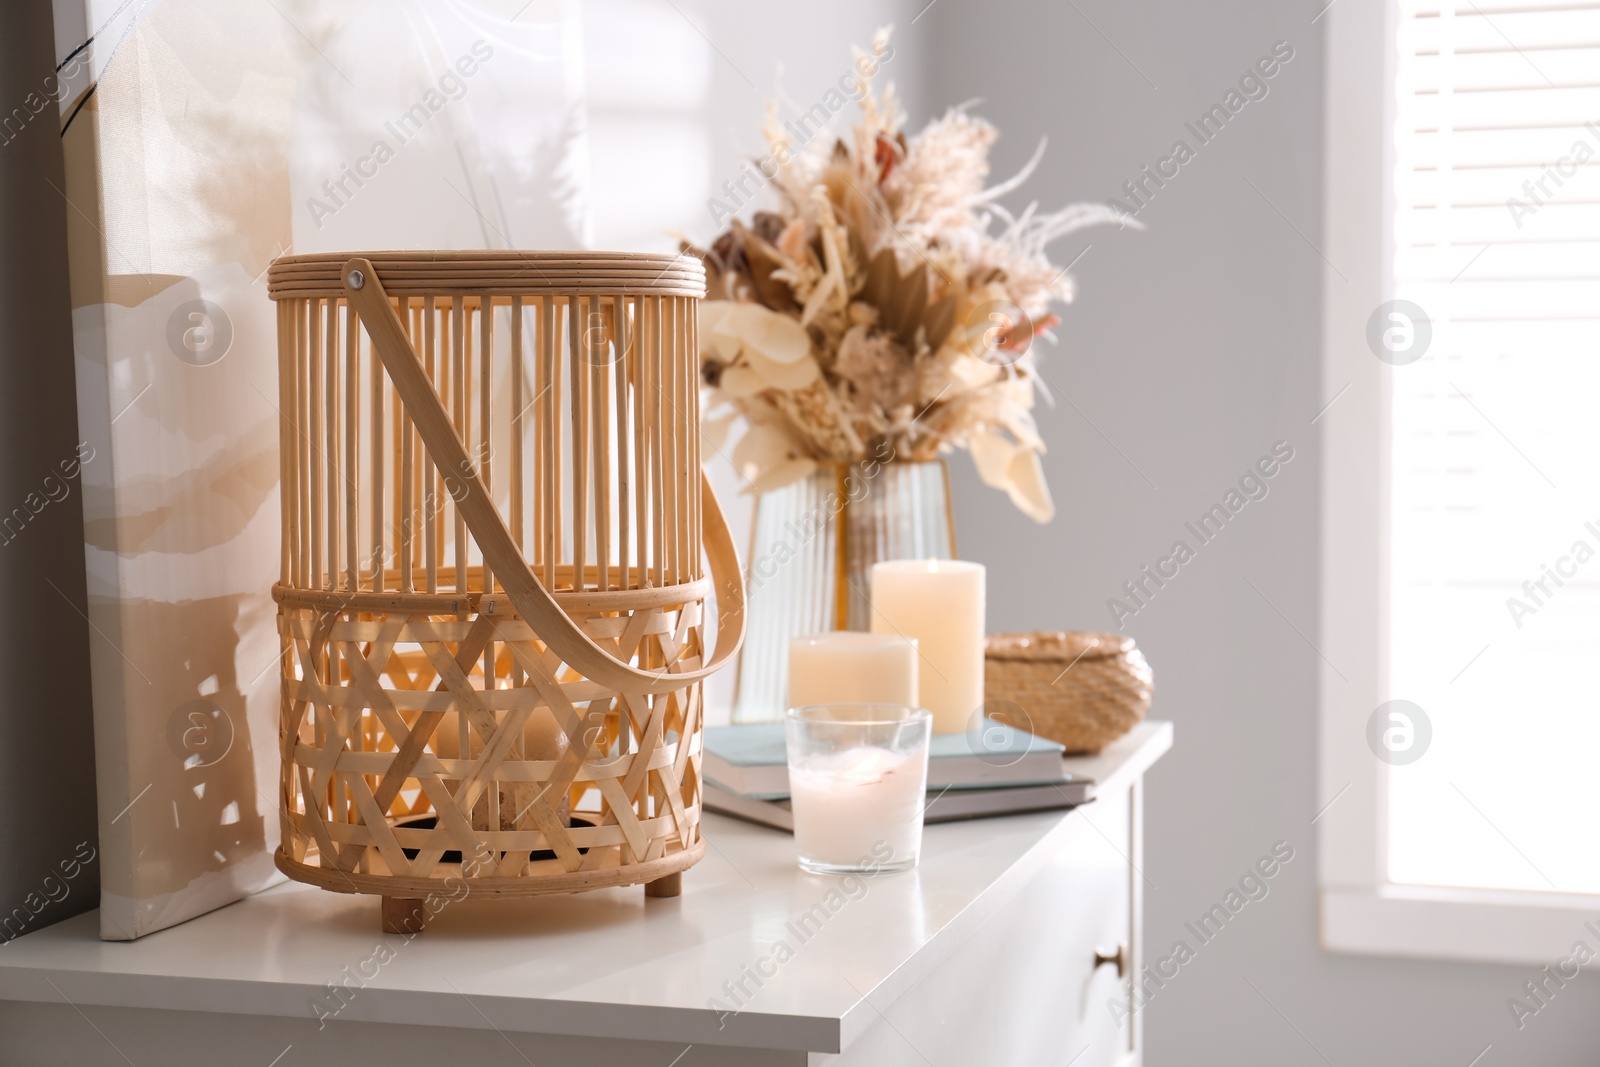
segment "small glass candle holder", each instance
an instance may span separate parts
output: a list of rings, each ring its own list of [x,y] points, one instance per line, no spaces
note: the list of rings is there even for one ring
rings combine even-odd
[[[898,871],[915,867],[920,853],[932,717],[927,710],[901,705],[869,703],[843,703],[791,707],[785,715],[788,765],[795,838],[802,869],[821,874]]]

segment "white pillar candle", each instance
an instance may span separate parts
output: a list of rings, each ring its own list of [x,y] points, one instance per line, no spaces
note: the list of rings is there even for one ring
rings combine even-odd
[[[841,703],[873,703],[918,706],[917,642],[891,634],[840,631],[796,637],[790,642],[788,707]]]
[[[933,733],[964,733],[973,714],[979,711],[984,701],[985,567],[973,562],[940,560],[879,562],[871,568],[870,588],[872,631],[916,639],[918,643],[918,691],[921,705],[933,714]]]

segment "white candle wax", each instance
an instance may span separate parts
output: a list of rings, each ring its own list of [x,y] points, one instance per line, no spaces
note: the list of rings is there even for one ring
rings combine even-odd
[[[968,561],[914,560],[877,562],[870,571],[872,631],[914,638],[918,643],[918,691],[921,705],[933,714],[933,733],[961,733],[984,703],[985,567]]]
[[[812,862],[842,867],[896,866],[916,861],[920,843],[925,792],[927,751],[925,744],[909,753],[898,753],[876,746],[858,746],[835,753],[815,753],[790,766],[790,784],[797,851]]]
[[[833,632],[793,638],[789,650],[789,707],[839,703],[877,703],[918,707],[918,673],[916,641],[898,635],[854,632]]]

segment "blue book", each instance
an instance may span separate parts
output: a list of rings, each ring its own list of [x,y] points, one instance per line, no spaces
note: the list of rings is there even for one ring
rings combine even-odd
[[[1065,769],[1062,745],[986,719],[983,730],[931,736],[927,789],[931,790],[1060,784],[1074,779]],[[762,799],[787,798],[789,790],[784,726],[782,722],[706,727],[704,738],[703,776],[728,791]]]

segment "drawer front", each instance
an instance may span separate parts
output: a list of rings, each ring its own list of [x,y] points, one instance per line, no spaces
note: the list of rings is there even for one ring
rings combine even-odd
[[[1136,974],[1137,895],[1130,859],[1137,864],[1136,796],[1130,791],[1103,797],[1069,815],[1062,846],[1033,880],[938,968],[892,1006],[878,1005],[884,1016],[839,1057],[813,1057],[813,1062],[838,1067],[854,1064],[1023,1067],[1126,1067],[1137,1062],[1137,1016],[1128,1011],[1127,983],[1118,980],[1116,962],[1096,963],[1097,951],[1114,957],[1122,946],[1128,976]]]

